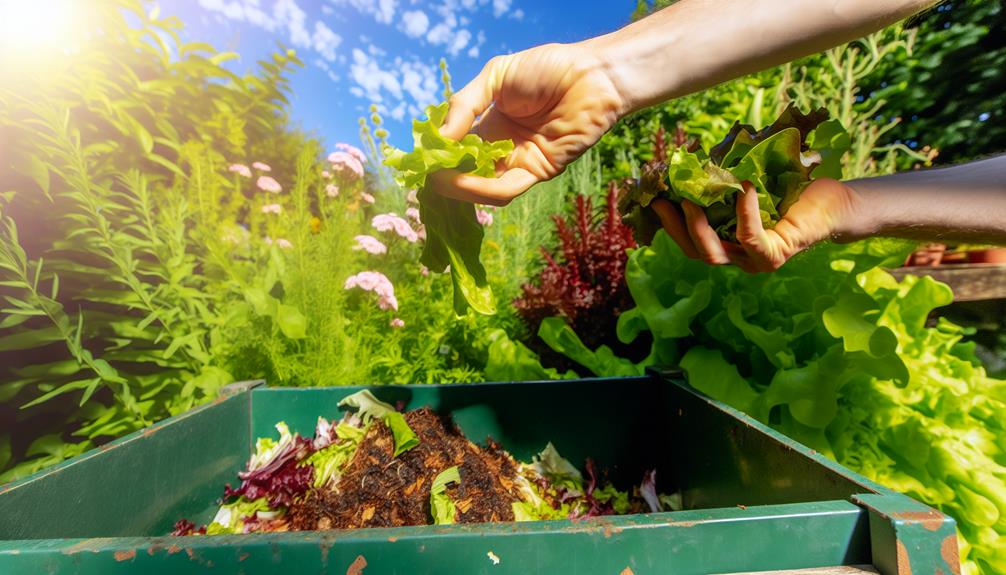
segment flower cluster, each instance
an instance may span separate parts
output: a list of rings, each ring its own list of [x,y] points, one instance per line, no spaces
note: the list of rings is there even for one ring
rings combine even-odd
[[[378,295],[378,306],[383,310],[391,309],[398,310],[398,302],[395,296],[393,285],[387,277],[380,272],[372,271],[364,271],[348,277],[344,285],[344,289],[350,289],[358,287],[366,291],[371,291]]]
[[[380,240],[369,235],[358,235],[354,237],[356,244],[352,249],[355,250],[363,250],[371,254],[378,255],[383,254],[387,252],[387,248]]]
[[[372,225],[376,230],[385,232],[393,230],[396,234],[414,244],[420,237],[416,230],[414,230],[408,221],[394,213],[387,213],[375,216],[372,220]]]
[[[340,143],[335,146],[337,150],[328,155],[328,160],[332,165],[332,169],[335,173],[340,175],[349,179],[358,179],[364,177],[364,165],[367,161],[366,157],[363,152],[354,146],[344,143]]]

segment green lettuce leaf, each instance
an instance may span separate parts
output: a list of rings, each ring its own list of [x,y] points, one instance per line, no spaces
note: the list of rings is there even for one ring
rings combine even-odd
[[[206,535],[229,534],[239,534],[243,532],[244,526],[244,519],[252,517],[256,512],[274,512],[268,505],[267,498],[264,497],[249,501],[241,497],[233,502],[221,506],[211,523],[207,525]]]
[[[429,269],[441,273],[450,267],[454,289],[454,308],[457,315],[464,315],[469,307],[482,314],[495,314],[495,304],[480,257],[484,231],[478,222],[473,204],[441,196],[427,186],[427,175],[443,169],[455,169],[485,177],[494,177],[496,161],[506,157],[513,149],[512,141],[485,142],[475,134],[468,134],[458,142],[440,135],[440,130],[448,110],[447,102],[426,109],[427,120],[413,120],[414,147],[411,152],[388,148],[385,163],[396,171],[396,179],[404,188],[419,189],[420,217],[428,232],[421,260]]]
[[[461,480],[458,466],[454,466],[444,470],[436,476],[431,486],[430,497],[431,514],[436,525],[452,524],[456,522],[456,508],[453,502],[446,493],[446,488],[448,484],[455,483],[460,483]]]
[[[394,437],[395,447],[393,456],[396,457],[419,444],[418,436],[408,425],[403,415],[396,410],[390,405],[377,399],[369,390],[362,390],[345,398],[338,403],[339,407],[347,407],[356,408],[366,424],[375,419],[384,422],[390,429]]]
[[[543,319],[537,334],[549,347],[582,365],[596,375],[631,376],[642,375],[646,366],[616,356],[608,346],[602,345],[595,351],[590,350],[582,342],[570,326],[560,316]]]
[[[317,451],[304,460],[301,464],[310,465],[315,467],[313,486],[319,488],[337,482],[342,472],[355,455],[360,443],[366,434],[367,426],[359,427],[340,422],[336,427],[336,436],[339,440]]]
[[[396,457],[405,452],[417,446],[420,442],[416,434],[408,425],[403,414],[396,411],[393,411],[385,416],[385,422],[391,430],[394,438],[395,446],[393,457]]]

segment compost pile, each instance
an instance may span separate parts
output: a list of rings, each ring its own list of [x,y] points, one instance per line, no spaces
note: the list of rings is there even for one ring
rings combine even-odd
[[[402,413],[375,398],[368,390],[345,398],[339,405],[350,410],[336,424],[320,417],[312,440],[291,433],[285,423],[276,424],[280,439],[260,438],[245,470],[237,474],[242,483],[235,489],[227,484],[218,513],[208,525],[199,527],[184,518],[176,523],[173,535],[267,532],[579,518],[603,515],[665,511],[680,508],[677,497],[657,494],[655,472],[646,473],[640,486],[629,492],[619,491],[609,484],[600,485],[594,464],[588,459],[585,477],[549,444],[531,463],[520,463],[490,439],[484,447],[467,440],[450,419],[425,408]]]

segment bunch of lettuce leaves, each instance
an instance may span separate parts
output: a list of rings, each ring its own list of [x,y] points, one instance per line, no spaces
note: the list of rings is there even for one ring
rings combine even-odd
[[[454,169],[485,177],[494,177],[496,162],[505,157],[514,149],[511,141],[486,142],[474,134],[469,134],[457,141],[442,136],[439,132],[448,112],[448,102],[426,108],[427,120],[413,120],[414,147],[411,152],[390,148],[385,151],[386,158],[384,163],[396,171],[396,181],[404,188],[418,190],[420,218],[428,233],[420,260],[431,270],[442,274],[449,266],[454,290],[454,310],[459,316],[466,314],[469,307],[479,313],[490,315],[495,313],[495,302],[480,257],[484,231],[476,217],[475,206],[471,203],[442,196],[430,188],[427,181],[428,174],[444,169]]]
[[[749,181],[756,188],[762,222],[767,229],[774,226],[813,179],[822,177],[841,178],[841,156],[852,145],[849,135],[837,120],[828,120],[828,113],[823,107],[806,115],[791,104],[774,123],[759,131],[747,124],[735,123],[725,138],[708,152],[683,146],[676,147],[668,157],[654,159],[643,168],[641,178],[620,201],[620,209],[628,220],[645,232],[638,237],[647,244],[656,228],[655,216],[647,207],[658,196],[678,203],[687,199],[704,208],[710,224],[723,239],[733,239],[736,226],[736,195],[743,191],[742,182]]]

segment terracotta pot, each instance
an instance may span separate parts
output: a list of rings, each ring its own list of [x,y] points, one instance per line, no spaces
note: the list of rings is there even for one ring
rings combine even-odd
[[[1006,265],[1006,247],[1000,247],[998,248],[992,248],[968,252],[969,262],[973,263]]]
[[[962,251],[949,251],[944,253],[941,262],[942,265],[949,265],[969,263],[969,253]]]
[[[940,264],[947,246],[943,244],[928,244],[921,247],[911,254],[906,262],[905,266],[936,266]]]

